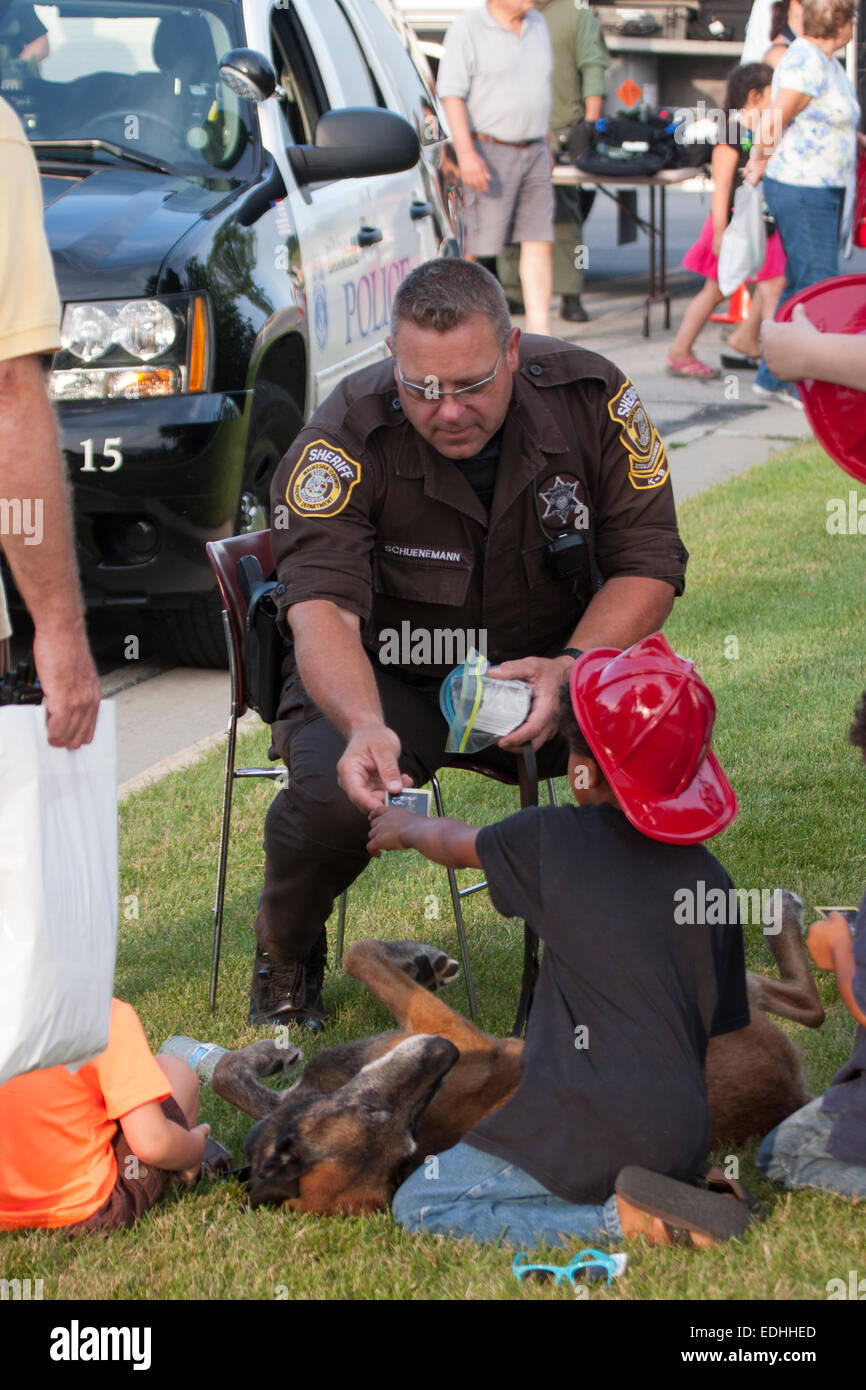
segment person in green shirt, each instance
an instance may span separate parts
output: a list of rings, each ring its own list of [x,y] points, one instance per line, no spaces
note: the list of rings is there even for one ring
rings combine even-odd
[[[595,121],[601,116],[605,90],[605,75],[611,61],[598,21],[588,5],[572,0],[535,0],[548,25],[554,57],[550,127],[551,146],[555,152],[561,149],[572,126],[582,120]],[[588,318],[581,301],[583,269],[576,251],[582,243],[582,226],[588,207],[583,200],[586,192],[576,187],[555,186],[553,269],[553,290],[562,296],[561,316],[569,321],[584,322]],[[517,248],[509,247],[497,259],[497,273],[514,312],[522,312]]]

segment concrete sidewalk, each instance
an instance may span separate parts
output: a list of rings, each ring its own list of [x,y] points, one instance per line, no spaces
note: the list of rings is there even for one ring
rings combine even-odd
[[[227,729],[229,704],[229,680],[227,672],[186,668],[165,669],[148,665],[137,670],[117,669],[100,678],[104,696],[113,698],[117,707],[118,795],[120,800],[169,772],[194,763],[213,746],[224,741]],[[249,710],[240,722],[240,728],[253,727],[259,722],[256,714]]]
[[[715,382],[667,376],[665,356],[688,299],[703,282],[677,267],[685,250],[696,238],[709,209],[709,197],[697,188],[668,194],[668,287],[672,296],[671,327],[665,331],[663,306],[651,309],[651,338],[641,336],[648,259],[646,237],[629,246],[616,247],[616,211],[609,202],[598,197],[585,231],[590,260],[583,297],[591,322],[573,325],[554,316],[551,332],[609,357],[631,377],[668,449],[675,496],[679,501],[765,460],[773,453],[811,435],[803,413],[784,405],[769,405],[752,395],[753,372],[728,372]],[[165,672],[158,665],[136,670],[132,665],[109,672],[102,684],[118,705],[120,797],[173,769],[193,761],[224,737],[228,707],[228,678],[225,672],[177,669]],[[710,323],[697,344],[700,356],[717,367],[726,329]],[[866,271],[866,252],[856,252],[843,271]],[[255,727],[256,715],[246,719]]]

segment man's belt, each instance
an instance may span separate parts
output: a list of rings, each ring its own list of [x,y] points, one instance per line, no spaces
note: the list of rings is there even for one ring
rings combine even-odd
[[[538,141],[544,137],[521,141],[505,141],[491,135],[474,132],[472,138],[478,141],[522,149],[538,143]]]

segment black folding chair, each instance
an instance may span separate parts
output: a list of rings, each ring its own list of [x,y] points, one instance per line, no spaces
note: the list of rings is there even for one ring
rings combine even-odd
[[[285,786],[289,782],[286,766],[253,767],[236,767],[237,724],[248,708],[244,640],[248,601],[240,576],[239,562],[249,555],[257,560],[263,575],[268,575],[273,571],[270,531],[265,530],[207,543],[206,549],[223,601],[223,621],[229,665],[230,699],[215,902],[209,997],[211,1012],[215,1007],[222,934],[234,781],[255,778],[265,778]]]

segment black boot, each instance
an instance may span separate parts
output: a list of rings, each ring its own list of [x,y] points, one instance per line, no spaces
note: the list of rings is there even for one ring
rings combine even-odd
[[[564,294],[562,298],[560,316],[567,321],[578,322],[587,322],[589,317],[581,302],[580,294]]]
[[[257,945],[250,995],[249,1022],[254,1025],[298,1025],[316,1033],[324,1030],[324,1016],[322,989],[327,955],[326,938],[324,932],[306,961],[278,963]]]

